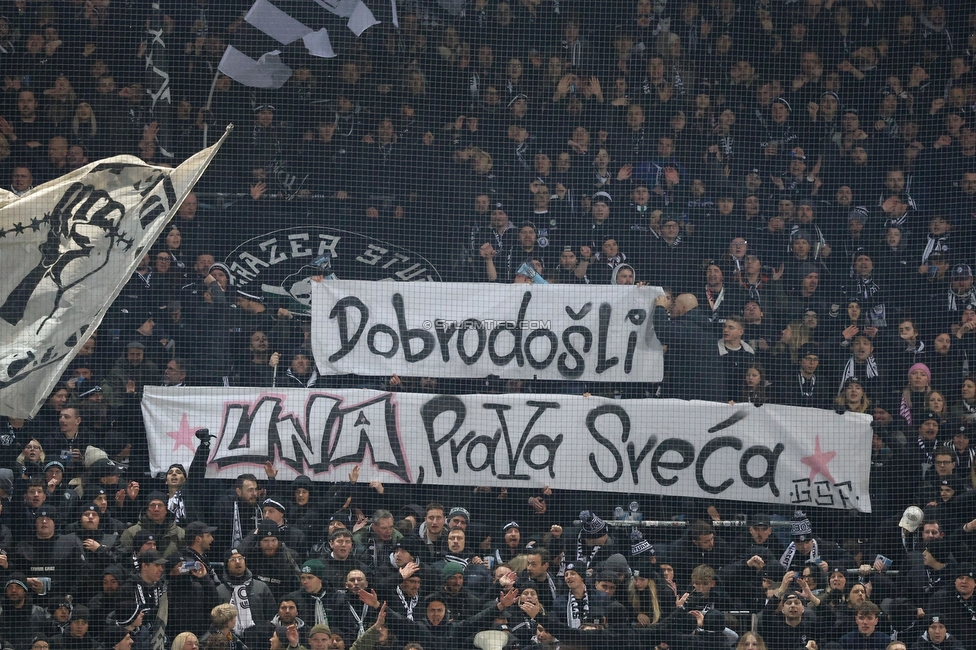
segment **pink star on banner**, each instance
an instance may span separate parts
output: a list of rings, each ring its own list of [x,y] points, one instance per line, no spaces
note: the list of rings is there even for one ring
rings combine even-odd
[[[177,451],[181,447],[187,447],[191,452],[195,452],[195,448],[193,442],[195,437],[193,428],[189,425],[187,413],[183,413],[179,427],[176,431],[167,432],[166,435],[175,441],[173,452]]]
[[[809,456],[801,458],[801,463],[810,467],[809,481],[813,481],[818,473],[828,479],[831,483],[835,483],[835,479],[831,475],[828,465],[837,455],[837,451],[823,452],[821,449],[819,435],[815,437],[815,453]]]

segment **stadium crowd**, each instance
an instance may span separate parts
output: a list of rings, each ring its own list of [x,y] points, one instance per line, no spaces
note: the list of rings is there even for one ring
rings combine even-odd
[[[450,3],[400,2],[398,28],[383,22],[357,38],[333,34],[343,56],[321,60],[284,48],[294,74],[279,91],[248,89],[214,72],[227,44],[252,47],[258,35],[242,20],[250,2],[161,2],[174,110],[157,120],[146,71],[151,3],[0,1],[0,184],[18,195],[103,157],[127,152],[155,164],[178,164],[231,121],[239,127],[34,419],[0,419],[0,639],[12,650],[217,650],[325,648],[737,648],[744,650],[976,650],[975,462],[969,438],[976,422],[976,287],[976,11],[968,4],[923,0],[609,0],[473,0],[449,12]],[[202,431],[195,461],[152,477],[139,400],[145,386],[359,387],[430,392],[551,392],[782,404],[867,413],[873,418],[870,515],[763,511],[760,505],[642,496],[646,516],[687,523],[680,534],[607,524],[619,495],[516,489],[364,485],[353,468],[346,483],[280,482],[270,462],[261,478],[243,473],[231,488],[202,478],[211,439]],[[224,256],[248,235],[273,228],[275,209],[298,202],[322,211],[316,219],[418,250],[452,281],[664,286],[651,319],[667,354],[665,380],[653,385],[381,377],[319,377],[310,352],[310,328],[287,309],[239,288]],[[739,528],[712,525],[746,512]]]

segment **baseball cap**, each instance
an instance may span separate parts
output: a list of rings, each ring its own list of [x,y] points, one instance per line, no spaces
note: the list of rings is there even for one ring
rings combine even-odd
[[[146,550],[138,556],[138,561],[141,567],[148,564],[166,565],[167,561],[163,556],[163,555],[156,550]]]
[[[923,518],[923,511],[918,506],[909,506],[904,512],[899,522],[899,526],[909,532],[914,532],[922,522]]]
[[[187,525],[185,530],[187,539],[191,539],[196,536],[203,535],[207,533],[212,533],[216,531],[218,527],[210,526],[201,521],[193,521]]]
[[[972,268],[968,265],[964,264],[960,264],[955,266],[952,271],[951,276],[952,279],[962,278],[973,277],[973,273]]]
[[[99,458],[91,464],[89,470],[93,477],[98,478],[105,476],[109,476],[116,475],[121,473],[122,467],[110,459],[108,458]]]

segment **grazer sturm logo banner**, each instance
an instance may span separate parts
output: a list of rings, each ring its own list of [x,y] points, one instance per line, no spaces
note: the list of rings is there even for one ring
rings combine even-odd
[[[299,226],[274,231],[252,238],[241,244],[225,258],[224,262],[232,273],[235,285],[257,294],[261,294],[269,303],[284,306],[299,314],[307,314],[311,304],[311,289],[310,276],[319,266],[315,263],[324,257],[328,258],[336,278],[343,279],[409,281],[441,281],[441,275],[431,262],[419,254],[396,245],[353,232],[334,228],[315,226]]]

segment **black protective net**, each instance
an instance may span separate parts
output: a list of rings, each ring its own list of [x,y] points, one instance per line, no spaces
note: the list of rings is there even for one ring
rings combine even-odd
[[[255,0],[149,2],[4,0],[0,6],[0,184],[0,358],[0,577],[4,578],[0,637],[13,650],[257,648],[553,648],[884,648],[894,639],[908,647],[976,648],[972,426],[976,419],[976,299],[972,266],[976,261],[976,13],[968,3],[876,0],[609,0]],[[179,176],[225,133],[234,126],[199,183]],[[117,216],[129,212],[155,237],[141,245]],[[112,175],[143,201],[108,194]],[[72,326],[62,311],[83,307],[91,314]],[[129,160],[75,170],[123,153]],[[80,345],[69,365],[54,362]]]

